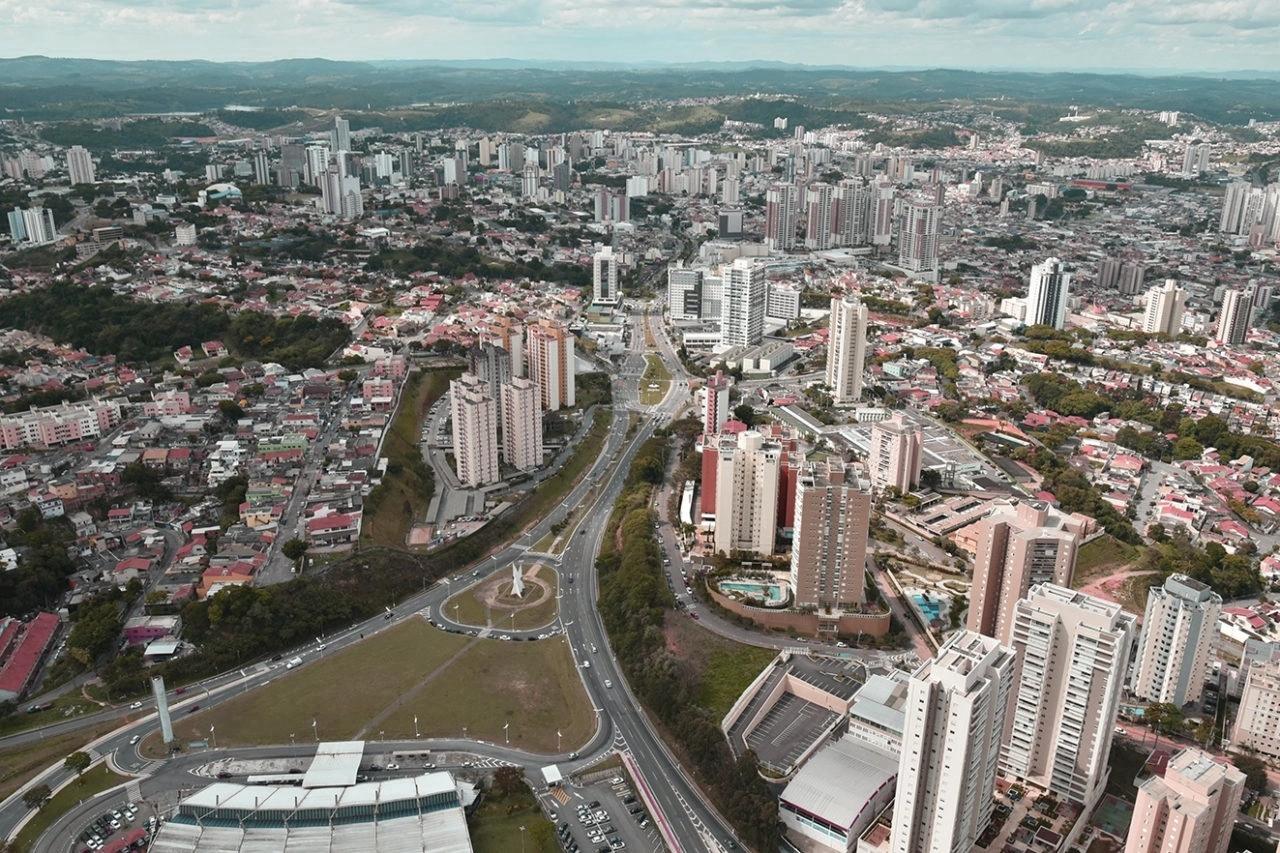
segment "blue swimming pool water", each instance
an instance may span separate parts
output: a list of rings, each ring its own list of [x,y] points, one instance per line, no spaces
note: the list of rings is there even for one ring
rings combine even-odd
[[[737,592],[764,600],[770,604],[781,603],[784,599],[784,593],[780,585],[772,582],[742,580],[744,581],[723,581],[719,583],[720,589],[727,592]]]
[[[932,621],[940,618],[942,610],[942,605],[937,599],[927,599],[921,594],[912,594],[912,598],[920,610],[925,616],[927,620]]]

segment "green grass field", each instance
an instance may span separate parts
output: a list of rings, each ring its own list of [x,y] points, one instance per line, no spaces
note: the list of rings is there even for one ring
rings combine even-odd
[[[419,437],[423,420],[429,407],[448,390],[449,380],[457,375],[457,370],[436,370],[412,375],[383,445],[383,453],[389,460],[388,471],[383,481],[370,496],[372,511],[367,506],[361,530],[361,539],[364,544],[401,548],[405,546],[409,531],[414,521],[424,516],[434,488],[432,476],[421,455]]]
[[[640,403],[644,405],[656,405],[662,402],[668,392],[671,381],[671,375],[658,355],[651,353],[645,355],[646,367],[640,383]]]
[[[0,800],[4,799],[46,767],[61,760],[87,743],[121,725],[123,720],[103,721],[84,730],[47,737],[22,747],[0,751]]]
[[[415,714],[421,736],[458,736],[466,724],[470,737],[502,743],[502,725],[511,720],[511,745],[537,751],[555,751],[557,728],[562,731],[565,750],[584,743],[594,730],[594,714],[563,639],[533,642],[506,642],[439,631],[423,620],[413,618],[329,658],[277,677],[267,685],[209,710],[176,718],[174,728],[178,743],[209,739],[209,727],[214,725],[218,747],[282,744],[312,740],[312,720],[320,740],[378,739],[383,731],[388,739],[413,738]],[[160,754],[157,734],[144,741],[147,754]]]
[[[53,707],[36,713],[17,712],[0,721],[0,736],[5,736],[32,728],[59,722],[94,711],[101,710],[101,706],[87,699],[78,692],[73,692],[59,697],[53,701]],[[24,703],[22,707],[28,706]]]
[[[468,644],[470,637],[439,631],[420,619],[410,619],[326,659],[277,676],[268,686],[245,694],[209,710],[186,716],[179,714],[173,724],[178,742],[207,738],[210,725],[214,726],[219,747],[289,743],[293,734],[299,742],[313,739],[312,719],[321,740],[350,739],[359,728]]]
[[[666,621],[666,630],[668,645],[678,658],[688,663],[696,671],[699,686],[697,702],[711,712],[716,719],[722,718],[746,688],[777,655],[775,650],[740,644],[716,635],[683,615],[670,613]]]
[[[1089,542],[1080,548],[1073,578],[1073,586],[1078,588],[1094,579],[1108,575],[1120,570],[1137,557],[1140,552],[1138,548],[1118,540],[1108,534]]]
[[[549,566],[542,565],[537,568],[538,577],[550,583],[551,587],[550,597],[531,607],[514,611],[514,621],[511,617],[512,611],[501,608],[491,609],[486,606],[481,593],[487,582],[482,582],[456,594],[444,603],[444,614],[462,624],[483,627],[492,626],[496,629],[526,630],[546,626],[554,620],[557,612],[557,603],[555,597],[557,589],[557,573]],[[504,582],[509,580],[509,574],[503,571],[500,576]]]
[[[43,805],[37,814],[22,830],[15,839],[15,850],[28,850],[52,824],[83,800],[128,781],[128,778],[114,773],[103,763],[86,771],[81,777],[58,792]]]
[[[556,842],[554,826],[542,813],[528,789],[520,794],[501,796],[490,793],[468,820],[468,828],[474,853],[512,853],[521,849],[526,853],[555,853],[560,849]]]
[[[525,642],[479,641],[434,681],[404,699],[404,703],[379,726],[390,737],[413,737],[413,718],[416,714],[422,735],[460,736],[465,725],[468,737],[504,744],[503,724],[511,723],[508,735],[511,746],[535,752],[556,752],[558,730],[564,735],[559,744],[565,752],[583,745],[595,730],[595,715],[562,635],[545,641]]]

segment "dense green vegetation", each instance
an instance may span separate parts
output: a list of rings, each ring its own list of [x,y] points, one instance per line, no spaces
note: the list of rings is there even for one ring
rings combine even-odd
[[[279,362],[292,369],[320,366],[348,338],[348,330],[338,320],[307,317],[278,317],[247,311],[232,315],[215,305],[187,302],[145,302],[121,296],[104,287],[80,287],[64,282],[12,297],[0,302],[0,326],[38,332],[97,354],[114,354],[127,361],[153,361],[168,358],[177,348],[219,338],[239,357]]]
[[[43,520],[35,507],[29,507],[18,514],[16,528],[6,533],[6,540],[11,547],[25,549],[15,570],[0,572],[0,616],[20,616],[39,610],[53,608],[66,588],[66,578],[75,571],[76,565],[68,555],[68,548],[75,540],[70,524],[63,519]]]
[[[101,126],[88,122],[64,122],[47,126],[41,129],[41,136],[51,143],[67,146],[79,144],[93,151],[122,149],[155,148],[172,143],[175,137],[205,137],[214,135],[214,130],[202,122],[186,121],[169,121],[158,119],[144,119],[122,123],[119,130],[106,126]]]
[[[288,111],[298,107],[374,111],[367,115],[351,114],[353,128],[379,126],[389,131],[468,125],[481,128],[557,131],[588,127],[634,128],[680,122],[694,128],[718,124],[723,115],[770,126],[773,115],[786,115],[794,125],[818,126],[830,111],[838,121],[853,111],[897,112],[926,109],[930,103],[978,101],[997,104],[1001,114],[1024,122],[1027,132],[1063,129],[1057,121],[1069,104],[1122,108],[1185,110],[1210,120],[1244,125],[1251,116],[1263,121],[1280,117],[1274,94],[1275,80],[993,71],[978,72],[943,69],[896,71],[748,64],[599,68],[585,74],[580,67],[551,61],[532,64],[499,59],[488,63],[406,62],[372,63],[311,59],[264,62],[125,62],[29,56],[0,60],[0,79],[7,81],[0,105],[24,118],[60,119],[190,110],[218,112],[229,102]],[[771,99],[742,98],[709,105],[678,105],[654,112],[634,106],[641,101],[705,96],[710,92],[740,97],[763,91],[783,93],[803,102],[795,107]],[[425,92],[440,106],[406,109],[402,105],[421,101]]]
[[[770,850],[777,846],[777,820],[771,791],[758,775],[754,755],[748,754],[735,761],[712,713],[698,703],[701,687],[669,652],[663,638],[663,623],[673,600],[662,579],[660,555],[652,533],[653,517],[648,505],[653,491],[662,481],[666,465],[666,438],[658,435],[642,445],[631,466],[621,495],[615,504],[610,526],[617,533],[607,538],[598,563],[601,578],[599,608],[614,651],[635,693],[652,713],[658,717],[687,754],[699,778],[717,806],[753,847]]]
[[[526,278],[584,287],[590,283],[590,271],[584,267],[561,264],[544,264],[541,259],[536,257],[524,262],[509,262],[487,257],[473,247],[462,247],[437,239],[428,239],[407,250],[385,250],[371,256],[365,265],[369,271],[386,270],[402,276],[417,272],[434,271],[451,278],[458,278],[470,273],[484,279],[511,279]]]
[[[310,114],[301,110],[276,109],[250,111],[242,110],[220,110],[215,113],[216,117],[229,124],[239,127],[256,130],[268,130],[308,119]]]

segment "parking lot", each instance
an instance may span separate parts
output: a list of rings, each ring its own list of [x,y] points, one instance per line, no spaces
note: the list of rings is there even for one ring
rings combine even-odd
[[[77,835],[75,849],[81,851],[144,849],[157,829],[157,818],[152,807],[145,803],[130,802],[126,800],[107,808]]]
[[[595,784],[564,789],[559,795],[548,800],[554,811],[552,816],[562,848],[572,853],[605,853],[622,850],[650,852],[664,847],[651,815],[625,778],[620,775]]]

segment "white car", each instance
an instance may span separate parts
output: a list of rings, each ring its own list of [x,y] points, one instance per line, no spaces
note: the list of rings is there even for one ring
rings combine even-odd
[[[612,681],[608,679],[607,678],[604,682],[604,687],[605,685],[606,689],[611,689],[613,685],[612,686]]]
[[[141,735],[135,735],[130,738],[129,745],[136,745],[141,739]]]
[[[136,701],[130,705],[130,709],[139,709],[143,707],[143,701]]]

